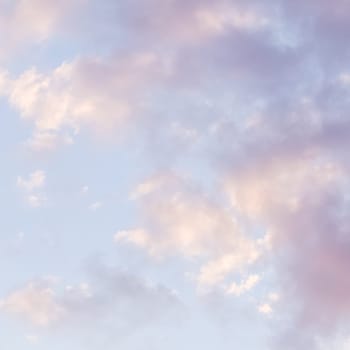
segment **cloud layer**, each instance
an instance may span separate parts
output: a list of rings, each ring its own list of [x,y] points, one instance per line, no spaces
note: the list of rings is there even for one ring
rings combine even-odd
[[[349,192],[350,78],[349,58],[350,6],[348,0],[262,0],[209,0],[76,1],[22,0],[11,2],[0,0],[0,95],[8,130],[14,130],[11,140],[20,138],[30,160],[19,155],[14,145],[4,167],[7,181],[17,185],[30,206],[38,208],[29,214],[16,207],[10,193],[5,201],[13,211],[9,217],[21,217],[34,231],[54,227],[66,219],[73,226],[56,234],[68,251],[76,249],[76,267],[81,264],[80,258],[95,249],[118,261],[119,266],[132,266],[136,255],[157,276],[156,281],[169,281],[170,270],[182,271],[173,279],[193,309],[200,308],[200,297],[217,294],[229,305],[233,300],[243,307],[251,307],[273,331],[269,346],[297,350],[320,349],[349,330],[350,300]],[[91,330],[98,320],[121,333],[126,329],[147,328],[148,316],[155,319],[155,330],[172,306],[181,308],[179,298],[162,284],[151,285],[131,273],[101,268],[91,282],[72,287],[49,280],[22,277],[38,275],[29,269],[18,273],[22,287],[2,294],[1,313],[19,315],[39,328],[49,328],[53,325],[84,323]],[[69,188],[64,204],[56,195],[45,220],[37,219],[46,200],[47,179],[53,177],[56,186]],[[90,203],[90,214],[82,214],[81,202],[73,195],[80,191],[99,199]],[[265,327],[257,323],[245,332],[259,335]],[[95,138],[109,145],[102,150]],[[62,268],[62,276],[71,272]]]

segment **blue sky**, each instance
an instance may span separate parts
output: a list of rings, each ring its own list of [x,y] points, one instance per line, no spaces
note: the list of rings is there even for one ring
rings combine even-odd
[[[36,349],[94,350],[99,349],[236,349],[349,350],[350,281],[347,270],[350,263],[349,222],[349,115],[350,70],[349,63],[350,6],[347,0],[214,0],[101,0],[0,0],[0,111],[2,127],[0,142],[1,179],[0,262],[0,345],[9,350]]]

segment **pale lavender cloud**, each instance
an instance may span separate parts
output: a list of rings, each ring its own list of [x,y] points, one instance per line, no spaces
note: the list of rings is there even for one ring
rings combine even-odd
[[[281,342],[290,342],[293,349],[305,349],[313,344],[317,349],[317,338],[335,334],[339,327],[345,327],[348,323],[349,283],[346,272],[349,258],[347,213],[349,208],[348,158],[346,154],[349,133],[347,119],[338,103],[344,103],[343,90],[333,87],[326,96],[333,98],[319,100],[320,94],[312,101],[308,101],[283,109],[269,109],[257,118],[255,123],[241,130],[237,127],[221,131],[223,135],[235,135],[239,143],[231,148],[223,148],[226,172],[226,184],[234,205],[252,220],[266,228],[272,239],[272,254],[277,274],[290,307],[281,312],[295,313],[294,330],[287,331],[290,335]]]
[[[173,326],[178,322],[186,319],[186,308],[175,291],[156,282],[135,275],[129,271],[105,266],[99,263],[94,263],[88,269],[88,276],[86,280],[71,285],[60,278],[52,276],[32,280],[1,297],[0,302],[0,315],[22,321],[24,329],[34,331],[43,338],[49,335],[58,339],[63,336],[69,338],[71,344],[80,344],[88,347],[111,343],[134,337],[137,333],[145,329],[167,324]],[[111,344],[107,348],[114,348]]]
[[[0,0],[1,57],[14,57],[13,52],[28,52],[33,58],[3,65],[0,76],[0,92],[25,127],[29,138],[24,145],[34,151],[53,150],[67,144],[85,156],[85,145],[78,136],[86,131],[103,142],[108,137],[112,139],[109,173],[133,167],[122,174],[131,181],[118,186],[132,186],[146,174],[161,174],[141,183],[120,206],[137,207],[137,214],[123,221],[116,212],[108,212],[108,202],[100,195],[90,202],[96,227],[107,229],[107,224],[98,222],[104,213],[115,218],[118,231],[114,237],[115,251],[126,251],[131,244],[148,253],[149,264],[156,264],[161,278],[166,278],[162,267],[172,262],[181,270],[185,287],[223,293],[225,304],[230,297],[251,311],[271,326],[273,346],[297,350],[318,349],[350,326],[350,281],[347,270],[350,263],[349,228],[349,91],[349,62],[350,6],[347,0],[275,0],[269,1],[217,0],[171,0],[56,2],[42,0],[6,2]],[[165,312],[181,302],[166,288],[149,285],[143,280],[126,273],[100,268],[92,280],[91,290],[84,285],[65,289],[35,281],[4,297],[0,306],[3,312],[20,315],[40,327],[66,320],[69,325],[81,323],[90,331],[99,319],[119,335],[146,326],[150,314],[158,327]],[[44,65],[31,50],[53,40],[47,50],[54,56],[62,53],[62,42],[54,43],[55,34],[67,31],[66,25],[73,17],[76,23],[72,41],[67,40],[65,62],[57,63],[51,56]],[[37,208],[46,198],[43,192],[46,174],[38,172],[27,177],[18,177],[17,185]],[[106,180],[102,175],[96,182],[81,178],[80,185],[88,181],[90,190]],[[126,320],[114,320],[112,312],[127,314]],[[102,233],[98,232],[91,245],[98,247]],[[81,28],[89,28],[93,34],[83,34]],[[271,290],[278,290],[278,298],[271,296]],[[99,35],[105,36],[100,44],[95,41]],[[48,164],[59,160],[53,155]],[[93,179],[95,165],[91,163]]]
[[[154,259],[163,259],[167,257],[180,256],[191,261],[197,261],[198,267],[194,277],[200,288],[208,288],[221,286],[227,293],[235,293],[236,281],[243,278],[264,252],[266,248],[263,237],[257,239],[245,235],[235,214],[230,208],[211,199],[209,195],[192,185],[188,180],[179,178],[172,174],[165,174],[156,176],[141,184],[131,196],[139,202],[141,212],[140,229],[123,230],[116,233],[115,238],[116,243],[128,242],[146,250]],[[244,282],[242,291],[251,289],[256,283],[248,283],[247,289]]]
[[[56,35],[59,32],[70,22],[72,14],[76,14],[78,7],[84,4],[84,0],[78,0],[70,1],[64,0],[60,1],[40,0],[35,0],[31,1],[25,0],[14,0],[14,1],[0,0],[0,28],[1,32],[0,41],[1,46],[0,51],[0,60],[7,62],[16,53],[23,52],[30,47],[39,45]]]
[[[71,144],[81,129],[87,129],[91,134],[115,137],[115,133],[121,132],[120,127],[125,126],[135,118],[140,119],[142,115],[146,113],[148,108],[148,100],[152,94],[152,88],[148,93],[148,83],[151,86],[156,85],[167,79],[168,74],[164,63],[153,52],[140,52],[106,58],[81,58],[68,63],[64,63],[50,72],[44,73],[35,68],[27,70],[18,77],[12,79],[7,73],[3,74],[1,93],[8,98],[10,103],[19,113],[23,119],[32,123],[34,127],[33,137],[26,144],[35,150],[51,149],[62,143]]]

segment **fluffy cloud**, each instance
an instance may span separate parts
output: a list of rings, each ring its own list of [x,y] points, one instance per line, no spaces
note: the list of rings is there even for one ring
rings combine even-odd
[[[29,175],[28,179],[25,179],[20,176],[17,179],[17,183],[18,187],[25,189],[27,191],[32,191],[39,188],[42,188],[45,184],[46,175],[44,171],[40,170],[37,170]]]
[[[117,7],[118,19],[126,31],[130,42],[129,47],[115,50],[115,54],[108,57],[84,57],[62,64],[50,72],[43,72],[36,68],[27,70],[17,77],[2,72],[0,91],[21,115],[23,119],[31,121],[35,126],[33,136],[27,145],[36,150],[51,149],[60,144],[73,143],[74,135],[82,128],[87,127],[91,130],[114,131],[137,116],[148,114],[159,115],[160,87],[182,100],[183,89],[194,88],[204,97],[215,82],[223,81],[217,87],[224,95],[228,88],[238,95],[246,95],[246,88],[259,91],[274,88],[282,78],[295,80],[300,73],[299,66],[302,55],[298,52],[285,48],[274,36],[280,29],[275,27],[279,21],[274,12],[275,4],[269,6],[265,4],[220,1],[214,4],[207,1],[164,1],[152,0],[136,4],[132,2],[121,2]],[[148,127],[154,129],[164,127],[154,120]],[[44,1],[43,12],[46,7],[55,12],[55,7]],[[147,43],[146,48],[136,43],[143,37]],[[154,16],[146,15],[153,10]],[[171,112],[161,110],[166,115]]]
[[[241,1],[230,2],[220,0],[216,2],[192,0],[190,1],[170,1],[146,0],[136,6],[135,1],[127,2],[122,2],[119,6],[120,18],[131,31],[149,39],[156,38],[162,40],[170,39],[173,45],[194,45],[220,35],[227,31],[233,30],[243,30],[252,31],[259,30],[269,25],[268,13],[260,11],[257,7],[245,4]]]
[[[106,133],[116,131],[120,125],[125,125],[131,118],[135,118],[140,111],[145,112],[147,104],[148,95],[145,91],[149,82],[155,83],[167,77],[166,68],[156,55],[151,53],[139,53],[105,59],[95,58],[81,58],[69,63],[64,63],[51,72],[44,74],[33,68],[21,74],[18,78],[12,79],[4,72],[2,76],[2,93],[7,96],[12,106],[17,109],[24,120],[28,120],[34,124],[34,133],[30,145],[35,148],[53,147],[57,140],[67,139],[69,143],[73,141],[72,137],[85,127],[96,133],[102,132]]]
[[[197,278],[200,285],[207,286],[214,286],[222,282],[230,275],[241,272],[248,266],[256,262],[264,248],[260,243],[260,240],[247,237],[243,234],[233,212],[212,200],[198,189],[194,188],[184,180],[172,175],[163,175],[155,177],[140,185],[133,195],[137,197],[141,205],[141,213],[145,229],[121,231],[114,236],[117,242],[124,241],[132,243],[145,249],[154,257],[162,257],[174,255],[180,255],[187,259],[196,259],[202,263]]]
[[[31,282],[22,289],[15,291],[0,302],[0,310],[17,315],[22,316],[28,321],[36,325],[45,327],[60,320],[66,312],[63,306],[55,301],[56,296],[54,290],[49,285],[49,283],[37,283]]]
[[[270,314],[272,313],[272,309],[270,305],[266,303],[267,304],[262,304],[258,307],[258,311],[263,314]]]
[[[33,126],[32,138],[26,144],[35,150],[52,149],[58,145],[72,143],[80,130],[116,134],[130,122],[156,138],[155,157],[170,148],[188,162],[191,155],[169,135],[181,135],[186,145],[195,143],[200,150],[196,162],[205,164],[223,185],[210,196],[186,181],[173,176],[155,177],[139,186],[131,196],[140,206],[141,219],[132,229],[118,232],[114,241],[135,244],[156,259],[180,255],[195,271],[199,286],[222,287],[226,294],[238,296],[265,282],[260,273],[264,268],[273,270],[273,282],[279,284],[285,302],[278,305],[269,296],[258,303],[258,311],[273,317],[277,314],[286,322],[281,347],[300,350],[317,348],[317,338],[333,334],[340,328],[348,329],[350,309],[350,280],[346,269],[350,265],[349,226],[349,74],[349,4],[347,0],[271,1],[145,0],[120,2],[101,6],[118,25],[111,25],[124,39],[110,44],[112,55],[82,57],[64,63],[49,72],[34,67],[16,76],[6,70],[0,74],[0,91],[24,120]],[[90,311],[92,299],[94,313],[107,310],[95,301],[94,295],[85,296],[79,288],[74,288],[77,298],[72,301],[69,289],[59,293],[55,288],[32,283],[2,301],[3,310],[24,315],[32,322],[43,325],[71,315],[70,308]],[[69,9],[71,2],[23,1],[0,2],[0,31],[15,44],[43,41],[50,36]],[[18,178],[18,186],[28,193],[28,200],[35,206],[41,202],[39,190],[44,184],[43,174],[34,173],[28,179]],[[154,289],[132,282],[132,286],[122,293],[121,300],[126,300],[138,290],[150,295],[150,303],[161,297]],[[97,290],[98,300],[112,299],[108,293]],[[169,157],[172,168],[177,168],[173,157]],[[195,162],[189,172],[197,172]],[[102,304],[118,308],[113,302]]]
[[[5,56],[22,46],[26,47],[30,44],[38,44],[49,38],[58,28],[62,23],[63,19],[68,17],[68,14],[82,1],[78,0],[72,1],[65,0],[61,1],[39,0],[18,0],[12,1],[0,0],[0,30],[2,34],[0,41],[1,46],[0,57]]]
[[[39,331],[43,329],[61,331],[65,332],[73,327],[76,331],[85,333],[91,327],[106,338],[110,336],[100,325],[105,325],[108,329],[112,327],[116,335],[123,336],[140,328],[148,327],[159,322],[166,322],[183,317],[184,306],[173,291],[161,285],[142,279],[127,272],[99,265],[93,267],[90,271],[89,283],[84,282],[76,285],[64,284],[62,280],[53,277],[30,281],[24,286],[13,291],[1,299],[0,306],[0,312],[7,315],[18,318],[25,321]],[[76,333],[74,337],[80,337]]]
[[[26,195],[26,199],[29,205],[33,207],[39,207],[43,205],[46,201],[46,196],[42,189],[45,185],[46,178],[46,174],[43,170],[38,170],[28,175],[27,179],[18,176],[17,181],[17,186],[24,191]]]
[[[308,58],[300,43],[289,40],[290,30],[283,25],[282,7],[280,1],[231,1],[221,0],[214,2],[204,0],[172,1],[146,0],[141,3],[129,2],[121,2],[118,6],[118,18],[124,26],[129,39],[135,47],[147,45],[167,56],[176,68],[176,81],[199,89],[203,87],[221,89],[221,95],[227,95],[228,88],[233,96],[249,94],[250,98],[257,92],[268,91],[276,94],[287,93],[281,81],[289,84],[289,90],[299,78],[311,73],[303,70],[300,64]]]
[[[257,122],[246,128],[222,129],[221,140],[225,134],[235,134],[238,141],[235,149],[223,148],[226,176],[225,187],[233,206],[251,221],[264,227],[270,238],[273,267],[276,272],[284,294],[291,304],[283,310],[295,317],[282,342],[291,342],[291,348],[303,349],[307,346],[318,348],[317,337],[335,333],[340,325],[344,328],[349,321],[349,281],[345,272],[349,263],[348,225],[349,197],[349,184],[348,180],[349,168],[348,158],[344,151],[347,147],[348,123],[341,106],[348,103],[343,99],[344,90],[332,82],[327,89],[329,98],[321,101],[319,96],[323,96],[324,87],[307,102],[299,102],[284,109],[283,118],[278,118],[279,109],[269,108],[269,114],[262,113]],[[272,310],[270,303],[263,303],[258,311],[270,314]]]
[[[229,287],[227,291],[228,294],[233,294],[239,296],[244,293],[250,290],[259,282],[261,278],[257,275],[250,275],[247,279],[243,280],[240,284],[234,283],[232,283]]]

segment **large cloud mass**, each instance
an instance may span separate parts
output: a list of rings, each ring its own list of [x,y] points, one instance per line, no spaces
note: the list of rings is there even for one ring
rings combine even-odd
[[[346,0],[278,0],[264,1],[218,0],[168,0],[57,2],[41,0],[8,2],[0,0],[0,58],[8,57],[20,47],[24,50],[44,42],[65,28],[64,20],[70,16],[77,17],[74,8],[81,6],[82,23],[95,32],[90,41],[86,38],[80,43],[76,32],[76,49],[83,48],[82,53],[63,62],[42,67],[32,62],[14,68],[8,64],[0,70],[0,94],[30,129],[30,138],[25,145],[32,151],[52,149],[79,141],[81,130],[115,139],[123,133],[127,157],[138,153],[138,168],[129,172],[153,174],[137,186],[128,199],[137,207],[138,218],[127,227],[120,227],[114,238],[118,250],[133,245],[146,252],[148,257],[160,264],[172,259],[185,268],[184,274],[199,291],[223,293],[226,297],[244,300],[243,294],[251,295],[250,303],[272,320],[282,320],[273,339],[274,345],[295,350],[318,349],[327,338],[349,330],[350,302],[349,175],[350,97],[350,3]],[[108,276],[108,293],[104,285],[93,294],[84,286],[58,293],[42,282],[32,282],[1,300],[1,311],[23,315],[34,324],[45,326],[69,316],[72,308],[86,316],[85,312],[100,314],[119,307],[115,295],[128,305],[135,303],[147,312],[159,299],[165,310],[176,298],[166,289],[149,287],[134,277],[119,275]],[[28,178],[18,177],[17,186],[30,196],[44,185],[45,172],[31,172]],[[98,45],[94,40],[99,34],[107,38]],[[278,288],[280,295],[268,293],[271,288]],[[132,141],[128,138],[130,130],[135,130]],[[134,317],[144,322],[142,314]],[[5,36],[13,44],[5,44]]]

